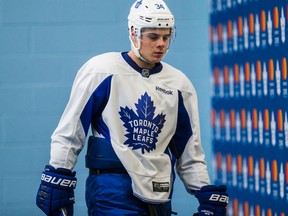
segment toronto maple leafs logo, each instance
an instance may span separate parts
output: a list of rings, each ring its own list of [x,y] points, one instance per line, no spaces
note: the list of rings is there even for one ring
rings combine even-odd
[[[134,150],[141,149],[141,153],[144,154],[146,150],[148,153],[156,148],[156,144],[158,140],[158,136],[161,132],[162,127],[163,128],[165,120],[165,114],[161,113],[155,117],[155,110],[154,103],[149,95],[145,92],[138,101],[135,105],[137,114],[131,109],[126,106],[125,108],[121,107],[119,112],[120,118],[123,122],[127,132],[125,135],[128,139],[123,143],[130,147]]]

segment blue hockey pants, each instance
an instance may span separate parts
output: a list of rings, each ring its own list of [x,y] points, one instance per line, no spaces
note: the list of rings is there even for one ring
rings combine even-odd
[[[131,180],[128,174],[112,174],[102,174],[98,175],[92,174],[89,175],[86,181],[86,202],[88,209],[88,215],[91,216],[158,216],[171,216],[171,202],[166,203],[164,204],[154,205],[143,202],[133,195],[131,184]]]

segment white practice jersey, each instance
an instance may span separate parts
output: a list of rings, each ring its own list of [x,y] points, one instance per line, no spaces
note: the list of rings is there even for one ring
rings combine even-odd
[[[94,133],[107,139],[129,174],[132,180],[132,188],[135,196],[147,202],[158,203],[169,201],[171,195],[174,177],[174,165],[171,152],[176,158],[176,169],[188,192],[199,189],[210,182],[200,140],[200,131],[197,96],[192,84],[182,72],[165,63],[161,62],[154,69],[143,69],[138,67],[126,53],[108,53],[91,58],[80,70],[75,79],[68,104],[52,137],[50,164],[56,168],[62,167],[72,170],[77,162],[77,157],[84,145],[90,125]]]

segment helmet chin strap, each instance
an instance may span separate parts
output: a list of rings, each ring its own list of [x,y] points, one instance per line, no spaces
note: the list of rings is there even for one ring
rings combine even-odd
[[[150,62],[143,57],[140,53],[140,45],[141,47],[140,40],[140,39],[137,35],[137,42],[138,48],[136,47],[130,35],[129,39],[130,37],[131,45],[131,50],[133,51],[137,58],[149,64],[152,64],[152,62]]]

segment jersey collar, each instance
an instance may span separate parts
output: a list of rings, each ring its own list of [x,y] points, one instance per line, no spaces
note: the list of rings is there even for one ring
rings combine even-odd
[[[139,67],[132,59],[128,54],[128,52],[122,52],[121,54],[124,59],[132,68],[138,72],[144,77],[148,78],[151,74],[159,73],[162,70],[163,66],[160,62],[158,63],[156,63],[155,67],[151,69],[143,68]]]

